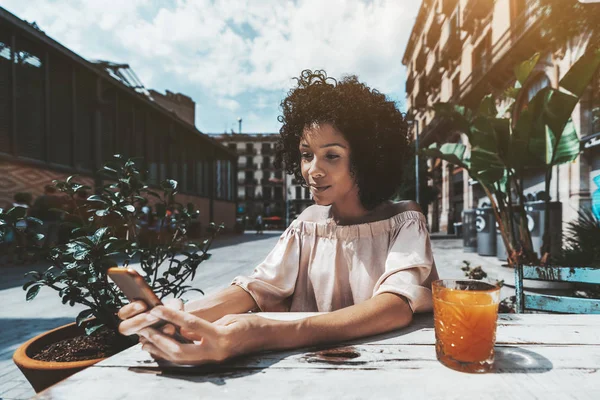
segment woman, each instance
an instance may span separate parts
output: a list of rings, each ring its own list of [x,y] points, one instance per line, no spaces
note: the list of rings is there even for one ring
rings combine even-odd
[[[134,302],[118,312],[123,321],[119,330],[124,334],[140,334],[144,349],[154,357],[182,364],[198,364],[222,361],[235,356],[265,350],[280,350],[348,340],[398,329],[409,325],[415,312],[429,312],[432,307],[430,284],[437,276],[425,220],[416,203],[410,201],[397,203],[389,201],[400,184],[408,146],[406,121],[395,105],[378,92],[367,87],[352,76],[337,82],[323,72],[306,70],[297,79],[297,85],[282,102],[283,115],[279,117],[281,124],[277,162],[285,161],[286,171],[309,186],[316,204],[306,209],[283,233],[274,249],[249,277],[237,276],[231,286],[211,296],[188,303],[182,312],[181,302],[174,301],[170,307],[158,307],[146,313],[144,303]],[[318,311],[327,313],[295,321],[277,321],[263,318],[247,311]],[[172,339],[174,325],[179,326],[183,335],[196,343],[183,345]],[[162,319],[171,323],[159,331],[148,326]]]

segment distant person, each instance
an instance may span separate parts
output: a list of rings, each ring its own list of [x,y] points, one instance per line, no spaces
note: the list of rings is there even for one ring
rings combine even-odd
[[[27,221],[23,219],[16,223],[16,231],[11,229],[7,230],[3,238],[4,245],[2,246],[7,255],[7,260],[9,264],[16,263],[24,263],[27,259],[27,240],[25,231],[28,225]],[[26,209],[25,216],[29,216],[29,211],[32,199],[32,194],[24,192],[18,192],[13,197],[13,203],[9,205],[8,209],[16,207],[20,207]]]
[[[256,234],[264,234],[263,229],[263,222],[262,215],[258,215],[256,219]]]
[[[42,244],[44,248],[49,248],[57,244],[58,241],[59,225],[61,221],[63,213],[61,211],[64,206],[62,199],[58,195],[56,188],[51,185],[46,185],[44,189],[44,194],[38,197],[31,208],[31,215],[37,218],[43,222],[44,239]]]

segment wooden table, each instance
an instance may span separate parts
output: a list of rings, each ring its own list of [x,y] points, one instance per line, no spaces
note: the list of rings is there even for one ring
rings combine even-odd
[[[40,393],[38,399],[156,399],[177,400],[202,398],[211,399],[291,399],[295,398],[358,399],[561,399],[600,399],[600,315],[501,314],[498,321],[495,372],[486,374],[471,374],[453,371],[436,360],[432,314],[416,315],[412,325],[405,329],[340,345],[283,352],[272,352],[240,358],[220,365],[161,369],[138,345],[93,366]],[[303,318],[315,314],[303,313],[260,313],[265,317],[279,319]]]

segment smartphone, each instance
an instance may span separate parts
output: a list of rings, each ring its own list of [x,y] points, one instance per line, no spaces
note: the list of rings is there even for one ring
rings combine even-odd
[[[163,304],[140,274],[132,268],[126,268],[112,267],[108,269],[108,275],[131,302],[138,300],[140,300],[147,304],[148,310],[152,308]],[[176,327],[175,339],[182,343],[192,343],[194,342],[182,336],[179,332],[179,328]],[[150,327],[157,329],[163,326],[168,322],[165,321],[159,321]]]

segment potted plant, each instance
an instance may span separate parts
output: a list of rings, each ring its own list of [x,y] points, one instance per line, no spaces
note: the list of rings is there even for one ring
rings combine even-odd
[[[192,204],[184,206],[174,200],[179,186],[175,180],[167,180],[161,183],[162,195],[155,192],[145,184],[137,159],[126,160],[117,154],[113,161],[106,164],[101,172],[109,182],[96,195],[80,196],[91,188],[76,182],[73,175],[64,181],[52,181],[67,200],[63,211],[63,224],[70,232],[67,242],[50,249],[45,255],[51,266],[44,272],[33,271],[26,274],[31,278],[24,286],[27,301],[33,300],[43,286],[57,290],[63,304],[86,306],[73,323],[42,334],[30,340],[16,350],[13,359],[37,392],[76,372],[134,344],[135,340],[121,336],[117,330],[119,320],[116,313],[127,301],[125,297],[107,277],[107,268],[121,264],[126,267],[132,262],[139,263],[140,272],[161,300],[168,296],[180,297],[190,291],[201,291],[186,284],[187,280],[193,279],[199,264],[210,257],[208,251],[214,238],[223,227],[210,224],[211,237],[200,243],[190,242],[186,236],[189,227],[199,213]],[[14,208],[4,212],[0,211],[0,226],[3,231],[40,239],[41,221],[26,216],[23,209]],[[150,227],[148,205],[152,197],[155,201],[157,223]],[[27,229],[18,230],[18,222],[27,220]]]
[[[573,161],[579,155],[580,147],[579,139],[571,118],[572,112],[591,80],[600,63],[600,49],[591,49],[586,52],[570,69],[560,81],[558,88],[547,87],[542,89],[529,101],[523,101],[521,91],[539,60],[539,53],[515,67],[516,85],[506,91],[499,101],[491,94],[484,97],[476,111],[459,105],[447,103],[437,103],[434,107],[436,114],[448,120],[458,132],[465,134],[469,143],[435,143],[422,151],[424,155],[441,159],[467,170],[470,177],[479,183],[490,201],[502,238],[507,250],[509,265],[513,267],[519,264],[547,265],[550,261],[549,212],[544,221],[545,231],[540,259],[533,248],[530,231],[528,227],[525,209],[526,198],[524,194],[523,179],[525,171],[531,168],[543,168],[545,172],[545,187],[548,194],[553,166]],[[515,103],[518,98],[523,106],[516,110]],[[503,110],[497,110],[497,104],[504,104]],[[545,201],[547,209],[550,199],[547,195]]]

